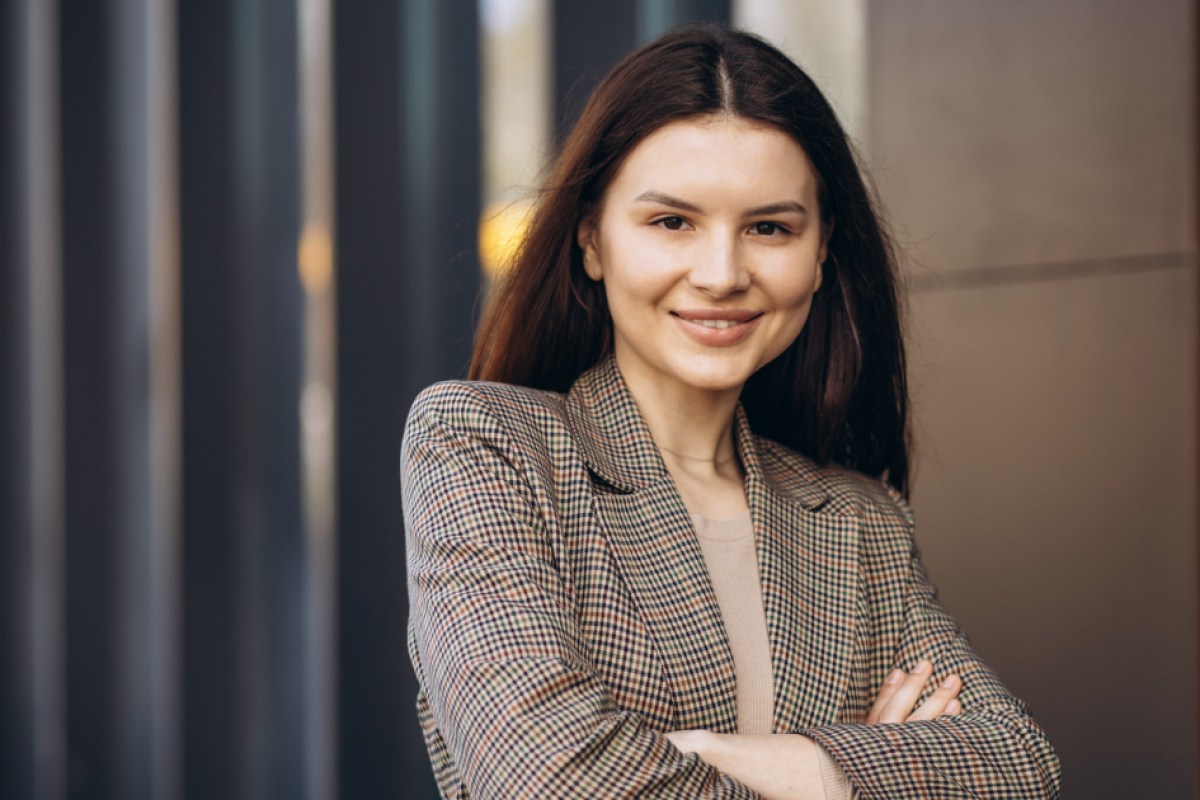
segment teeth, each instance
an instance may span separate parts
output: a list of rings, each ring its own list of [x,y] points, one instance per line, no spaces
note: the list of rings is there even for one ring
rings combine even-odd
[[[719,329],[725,329],[737,324],[738,322],[731,320],[690,320],[705,327]]]

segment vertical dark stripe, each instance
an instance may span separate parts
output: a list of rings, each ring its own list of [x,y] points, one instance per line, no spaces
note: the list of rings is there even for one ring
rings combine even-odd
[[[480,52],[477,0],[418,0],[436,7],[435,30],[430,33],[438,48],[431,73],[408,75],[410,87],[419,82],[431,85],[437,101],[434,111],[438,126],[423,156],[436,165],[433,186],[412,185],[416,190],[409,195],[406,217],[413,221],[416,208],[430,208],[429,199],[434,199],[435,215],[429,228],[420,223],[411,230],[409,242],[425,237],[431,230],[436,244],[431,262],[411,262],[408,270],[436,276],[435,289],[440,317],[439,324],[428,334],[421,327],[409,330],[413,342],[428,337],[422,344],[438,356],[430,372],[418,375],[412,386],[416,391],[438,380],[464,377],[470,361],[480,285],[480,268],[477,247],[477,229],[481,208]],[[410,315],[423,304],[418,295],[409,294],[410,323],[417,318]],[[420,160],[423,152],[411,142],[407,145]]]
[[[112,749],[115,665],[107,647],[118,635],[113,597],[117,476],[107,457],[117,445],[109,418],[114,414],[108,339],[116,324],[113,307],[115,203],[112,194],[111,126],[107,123],[110,89],[106,74],[105,6],[88,0],[63,0],[61,8],[62,95],[61,99],[63,227],[63,284],[66,439],[67,633],[69,795],[74,798],[115,798]]]
[[[28,269],[22,257],[24,220],[18,217],[25,189],[18,170],[21,159],[20,126],[26,123],[19,90],[28,69],[20,44],[24,8],[14,1],[0,7],[0,795],[17,798],[33,798],[33,713],[28,703],[30,675],[28,587],[22,577],[29,572],[30,509],[27,500],[31,492],[28,468],[30,445],[28,441],[29,395],[28,357],[30,321],[27,317]]]
[[[707,21],[727,25],[731,22],[731,0],[678,0],[676,5],[678,17],[674,24],[690,21]]]
[[[237,322],[240,335],[240,409],[245,412],[238,426],[249,475],[237,489],[238,517],[249,526],[250,553],[246,565],[253,592],[245,643],[253,665],[251,693],[254,718],[251,762],[254,766],[252,796],[285,800],[309,797],[303,756],[309,719],[305,698],[307,681],[305,541],[300,492],[299,410],[303,346],[303,300],[297,269],[301,195],[299,138],[297,0],[240,0],[235,3],[235,171],[239,185],[237,204],[243,244],[238,263],[243,282],[238,288]]]
[[[170,4],[115,0],[103,3],[65,0],[61,13],[63,198],[63,280],[66,416],[68,734],[70,795],[78,797],[170,797],[178,781],[173,639],[176,580],[174,513],[176,419],[173,218],[173,191],[169,147],[171,86],[157,82],[172,71],[166,19]]]
[[[56,74],[57,44],[55,3],[15,0],[0,7],[0,795],[17,800],[59,798],[65,788],[62,661],[62,567],[61,382],[57,187]]]
[[[731,17],[730,0],[638,0],[637,17],[637,36],[639,44],[648,42],[674,26],[689,22],[710,22],[728,25]]]
[[[236,176],[233,171],[233,13],[231,0],[181,0],[178,13],[182,319],[183,331],[183,642],[185,796],[194,800],[217,797],[235,799],[248,798],[249,696],[244,655],[237,632],[247,596],[237,574],[243,530],[235,514],[237,431],[235,364],[240,342],[235,321],[235,289],[239,267],[237,252]]]
[[[297,269],[301,195],[297,4],[294,0],[181,0],[179,17],[181,102],[180,106],[181,216],[184,347],[184,472],[186,788],[187,797],[311,798],[304,746],[312,723],[305,689],[308,682],[306,545],[301,507],[299,410],[303,348],[303,300]]]
[[[407,409],[418,391],[436,380],[461,376],[468,362],[479,283],[475,238],[480,208],[478,9],[473,0],[408,0],[402,3],[367,0],[335,4],[338,321],[338,496],[340,790],[343,797],[380,796],[437,797],[415,713],[416,685],[404,643],[407,607],[398,470],[399,445]]]
[[[638,0],[614,0],[604,3],[577,2],[573,0],[552,0],[552,92],[556,141],[561,143],[577,119],[596,85],[637,43]]]
[[[403,417],[404,327],[405,263],[401,178],[401,3],[391,0],[334,3],[335,102],[338,372],[338,644],[339,788],[341,797],[431,797],[432,785],[414,709],[415,681],[405,650],[405,570],[398,478],[398,445]]]
[[[674,26],[693,21],[707,21],[728,25],[731,18],[731,0],[615,0],[605,3],[582,3],[571,0],[554,0],[552,7],[552,100],[554,104],[555,139],[560,145],[576,121],[596,85],[613,67],[639,44],[647,42]]]

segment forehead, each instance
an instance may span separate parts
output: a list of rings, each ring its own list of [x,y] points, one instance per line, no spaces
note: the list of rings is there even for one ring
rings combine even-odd
[[[701,200],[706,196],[713,200],[754,205],[792,199],[811,205],[816,201],[817,186],[816,176],[806,153],[792,137],[780,129],[757,121],[721,116],[682,119],[659,128],[648,136],[629,153],[606,193],[606,200],[630,200],[646,191],[659,191],[682,199]]]

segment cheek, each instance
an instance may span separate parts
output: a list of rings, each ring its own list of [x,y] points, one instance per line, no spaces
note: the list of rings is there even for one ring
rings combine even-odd
[[[811,293],[800,298],[781,315],[776,345],[780,353],[789,346],[802,331],[807,322],[811,308],[813,297]]]
[[[815,296],[814,283],[810,281],[792,295],[790,299],[790,306],[795,314],[803,318],[806,318]],[[803,326],[803,320],[799,325]]]
[[[802,258],[777,264],[772,268],[762,272],[760,278],[763,288],[771,297],[776,308],[784,312],[795,312],[806,314],[817,288],[818,277],[821,269],[815,257],[806,253]],[[805,266],[797,268],[797,261]]]
[[[804,278],[797,282],[793,272],[792,280],[779,281],[773,288],[772,294],[775,301],[775,306],[779,313],[777,331],[773,338],[772,347],[776,355],[786,349],[801,332],[807,322],[815,295],[814,289],[816,273],[805,269]]]
[[[606,253],[604,279],[605,289],[610,311],[616,324],[620,327],[628,325],[645,325],[657,311],[658,303],[668,295],[674,284],[670,271],[657,263],[653,252],[633,247],[623,248],[609,248]]]
[[[604,285],[609,312],[615,331],[619,337],[637,339],[650,323],[648,317],[651,305],[647,297],[647,288],[636,279],[637,275],[628,275],[624,271],[610,270],[605,273]]]

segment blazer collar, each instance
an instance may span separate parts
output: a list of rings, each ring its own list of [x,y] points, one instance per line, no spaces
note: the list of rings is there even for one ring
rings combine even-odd
[[[566,408],[569,422],[585,462],[592,471],[614,487],[625,492],[635,492],[671,479],[656,445],[613,357],[610,352],[577,380],[567,395]],[[799,503],[803,508],[816,509],[830,498],[819,476],[817,468],[806,460],[801,463],[789,463],[785,475],[777,476],[761,458],[743,406],[739,403],[735,411],[734,434],[739,458],[747,477],[747,486],[765,485]]]
[[[568,420],[584,461],[592,471],[616,488],[628,493],[649,487],[669,479],[669,475],[642,416],[633,399],[617,366],[613,355],[609,354],[577,379],[567,395],[566,406]]]

